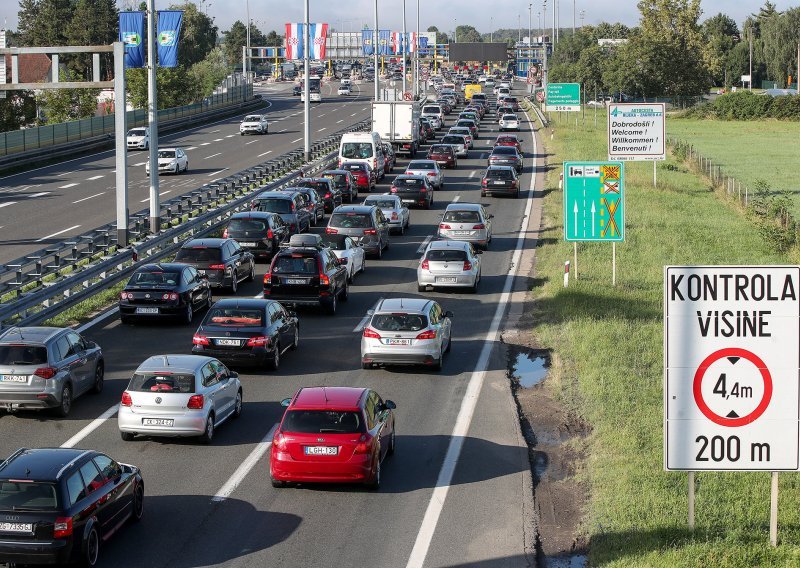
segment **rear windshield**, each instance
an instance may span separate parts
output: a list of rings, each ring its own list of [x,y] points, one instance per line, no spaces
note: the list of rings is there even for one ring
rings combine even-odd
[[[219,308],[215,307],[210,310],[205,319],[204,324],[218,325],[234,327],[253,326],[258,326],[263,325],[264,315],[264,311],[260,309],[253,309],[233,307],[223,307]]]
[[[305,274],[317,274],[318,270],[318,264],[315,256],[308,256],[292,254],[288,254],[277,257],[272,267],[272,272],[278,274],[294,274],[298,273]]]
[[[473,121],[469,120],[460,120],[457,122],[457,126],[469,127],[473,125]]]
[[[346,434],[364,432],[364,425],[359,412],[350,411],[319,410],[293,410],[287,412],[283,420],[282,431],[296,433],[312,433],[316,434],[329,433],[341,433]]]
[[[373,317],[370,325],[375,329],[381,331],[396,331],[400,332],[409,331],[418,331],[427,327],[427,320],[426,316],[417,314],[410,314],[394,313],[392,314],[378,314]]]
[[[504,120],[518,120],[518,118],[516,115],[512,114],[506,114],[502,116],[503,121]]]
[[[180,274],[176,272],[150,271],[142,271],[134,274],[129,281],[127,285],[134,286],[175,286],[180,279]],[[189,256],[181,258],[181,252],[180,250],[175,260],[192,260]]]
[[[513,174],[511,169],[487,169],[485,176],[486,178],[505,179],[513,179]]]
[[[366,172],[367,168],[366,164],[348,163],[350,164],[345,164],[341,167],[346,170],[358,172]]]
[[[447,221],[457,223],[476,223],[480,221],[480,217],[477,211],[453,210],[455,211],[446,211],[443,217],[443,221]]]
[[[464,142],[463,138],[462,137],[453,135],[454,136],[445,136],[442,138],[442,142],[448,144],[463,144]]]
[[[397,187],[404,186],[418,187],[424,185],[424,180],[420,178],[398,178],[393,182],[393,186]]]
[[[215,262],[220,260],[221,256],[221,249],[205,247],[192,248],[186,247],[188,248],[181,248],[176,256],[176,261],[205,262]]]
[[[331,179],[336,187],[343,187],[347,185],[347,174],[329,174],[323,176],[327,178]]]
[[[493,149],[492,154],[506,154],[513,155],[517,154],[515,146],[498,146]]]
[[[260,233],[265,231],[268,229],[268,225],[267,221],[258,219],[232,219],[228,226],[228,232],[242,232],[249,233],[253,232]]]
[[[441,111],[440,107],[436,106],[427,106],[425,107],[424,107],[422,112],[425,113],[437,114],[441,113]]]
[[[464,250],[452,249],[433,249],[428,251],[425,259],[432,261],[462,261],[467,259],[466,253]]]
[[[344,228],[370,228],[372,225],[371,215],[367,214],[351,213],[334,213],[331,217],[330,226]]]
[[[364,159],[373,157],[373,147],[371,142],[349,142],[342,144],[340,154],[343,158],[352,159]]]
[[[438,153],[451,154],[452,152],[452,148],[451,146],[439,145],[435,145],[430,148],[430,152],[433,153]]]
[[[47,363],[47,351],[45,347],[40,345],[31,345],[21,344],[17,345],[11,344],[9,345],[0,345],[0,365],[38,365]]]
[[[505,102],[509,103],[513,103],[512,104],[517,102],[517,99],[514,97],[506,97],[505,100]]]
[[[393,200],[388,200],[377,198],[368,198],[364,204],[373,205],[382,209],[394,209],[397,203]]]
[[[330,188],[327,182],[319,181],[314,181],[306,180],[298,183],[297,185],[300,187],[306,187],[314,189],[319,193],[321,191],[328,191]]]
[[[195,393],[195,378],[193,374],[173,373],[135,373],[132,378],[126,390],[134,392],[162,392]]]
[[[435,170],[435,163],[431,162],[411,161],[406,168],[409,170]]]
[[[56,510],[58,505],[56,487],[53,483],[25,482],[20,482],[5,480],[0,480],[0,510]]]
[[[347,250],[345,245],[347,236],[339,234],[323,234],[321,236],[323,244],[332,250],[336,251],[343,250]]]
[[[276,213],[281,214],[291,213],[291,201],[287,199],[264,199],[256,201],[256,209],[259,211]]]

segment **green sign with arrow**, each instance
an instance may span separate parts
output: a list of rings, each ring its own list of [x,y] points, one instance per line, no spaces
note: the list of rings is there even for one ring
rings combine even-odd
[[[565,162],[563,175],[564,183],[564,237],[566,241],[575,241],[624,242],[625,221],[624,194],[624,162]]]

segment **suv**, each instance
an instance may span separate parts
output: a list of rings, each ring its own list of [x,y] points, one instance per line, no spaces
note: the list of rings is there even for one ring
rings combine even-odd
[[[366,253],[371,254],[381,259],[383,250],[389,247],[389,223],[383,214],[380,208],[374,206],[360,205],[339,206],[332,214],[326,229],[326,234],[343,234],[351,237],[364,248]]]
[[[87,392],[99,393],[103,390],[104,374],[104,363],[102,351],[96,343],[86,340],[70,328],[40,327],[14,327],[0,335],[0,408],[9,411],[52,408],[58,416],[65,417],[70,413],[73,399]]]
[[[70,448],[22,449],[15,452],[0,464],[0,514],[3,536],[0,545],[0,562],[21,566],[29,563],[58,565],[62,566],[78,562],[86,566],[97,566],[100,546],[128,520],[136,522],[143,516],[144,484],[140,470],[134,466],[117,462],[103,453]]]
[[[254,258],[262,258],[271,259],[281,244],[289,238],[289,228],[278,214],[255,211],[246,211],[233,214],[230,218],[228,224],[223,233],[223,238],[230,238],[236,240],[243,249],[253,254]]]
[[[314,189],[324,204],[324,210],[328,213],[332,212],[337,206],[342,204],[342,192],[336,187],[331,179],[323,177],[319,178],[302,178],[293,182],[293,185],[300,187],[308,187]]]
[[[241,247],[237,241],[231,238],[202,238],[189,240],[179,250],[175,258],[175,263],[191,266],[196,269],[200,276],[205,276],[210,286],[218,288],[226,287],[235,295],[240,281],[252,281],[255,276],[255,260],[254,255]]]
[[[251,133],[258,134],[267,134],[269,125],[266,115],[248,115],[240,122],[240,135],[243,135]]]
[[[332,315],[336,313],[338,301],[347,301],[349,293],[347,267],[342,265],[334,253],[328,248],[323,246],[319,235],[295,235],[290,240],[289,246],[281,251],[274,257],[270,267],[264,276],[263,293],[264,298],[277,300],[285,305],[298,306],[319,306],[325,308]]]
[[[301,233],[308,230],[311,225],[311,216],[305,206],[305,202],[301,195],[294,191],[267,191],[257,194],[251,204],[251,209],[254,210],[275,213],[279,215],[289,227],[291,234]]]
[[[341,192],[343,199],[351,203],[355,201],[358,197],[358,187],[352,173],[347,170],[340,170],[327,170],[321,173],[321,177],[330,179],[335,187]]]

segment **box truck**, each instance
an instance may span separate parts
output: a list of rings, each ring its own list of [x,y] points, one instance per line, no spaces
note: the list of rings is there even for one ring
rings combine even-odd
[[[420,132],[420,104],[415,101],[374,101],[372,105],[372,130],[378,133],[383,141],[391,143],[397,153],[404,153],[413,159],[420,144],[419,136]]]

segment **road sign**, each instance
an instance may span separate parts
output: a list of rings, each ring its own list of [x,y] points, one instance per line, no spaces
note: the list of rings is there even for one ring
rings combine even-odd
[[[613,103],[608,106],[608,160],[636,161],[666,160],[665,135],[665,103]]]
[[[564,237],[566,241],[588,241],[619,242],[624,241],[624,164],[617,162],[564,162]]]
[[[538,91],[536,95],[537,99],[540,103],[543,103],[545,100],[545,96],[546,96],[544,91]],[[529,81],[530,83],[530,78]]]
[[[546,96],[547,104],[545,110],[549,112],[558,111],[579,112],[581,106],[580,83],[548,83]]]
[[[800,323],[800,266],[713,266],[683,267],[665,267],[664,285],[665,327],[664,432],[665,466],[667,470],[695,470],[794,471],[800,469],[798,446],[800,442]]]
[[[7,83],[6,68],[6,64],[5,55],[0,55],[0,83]],[[6,30],[2,29],[4,30],[0,30],[0,48],[7,48],[6,37]],[[6,98],[6,91],[0,91],[0,98]]]

